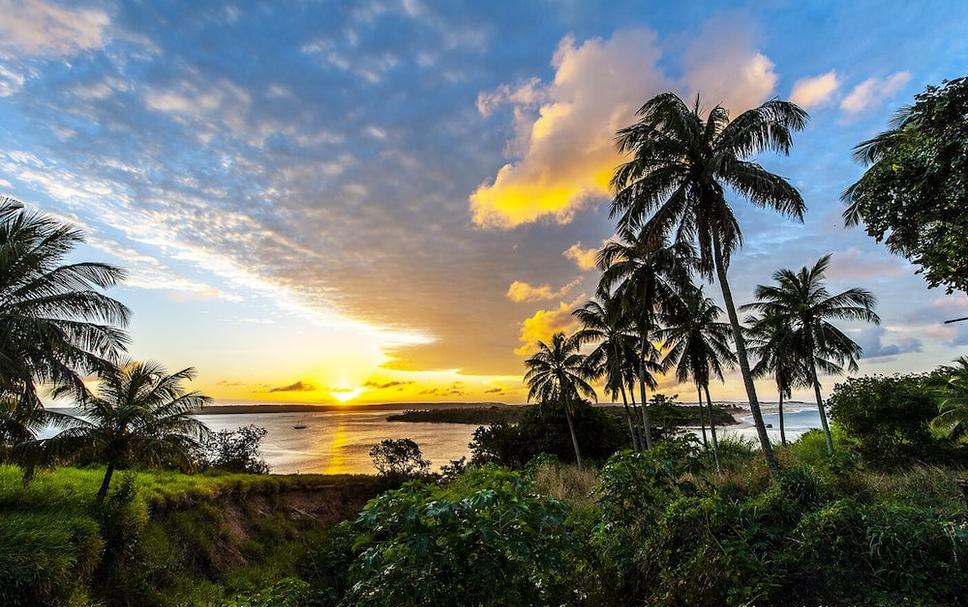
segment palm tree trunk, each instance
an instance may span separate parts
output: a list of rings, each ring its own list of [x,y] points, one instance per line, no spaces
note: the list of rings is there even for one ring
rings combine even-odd
[[[828,455],[833,455],[834,450],[831,433],[828,424],[826,416],[825,409],[820,386],[816,370],[815,362],[813,358],[812,349],[811,350],[811,362],[810,366],[811,370],[811,376],[813,385],[822,427],[824,433]]]
[[[577,465],[579,469],[583,468],[583,464],[571,414],[570,409],[570,403],[566,401],[565,404],[565,414],[575,453]]]
[[[783,387],[778,385],[779,391],[779,405],[778,410],[780,434],[781,440],[781,445],[785,446],[787,443],[785,435],[784,417],[783,408],[784,395],[784,391]]]
[[[711,397],[709,396],[708,383],[704,386],[706,397],[707,410],[709,413],[709,422],[713,447],[714,460],[717,473],[721,473],[721,467],[719,453],[718,442],[715,425],[712,412],[713,410]]]
[[[96,504],[99,508],[101,506],[108,492],[111,480],[115,467],[114,463],[110,462],[107,466],[106,471],[104,476],[96,498]]]
[[[732,329],[740,369],[754,422],[764,458],[771,475],[776,474],[779,470],[764,423],[751,373],[744,339],[727,278],[726,269],[723,264],[721,245],[719,236],[714,228],[713,233],[713,248],[715,268],[721,288],[726,308]]]
[[[624,409],[630,435],[634,451],[638,452],[640,449],[638,438],[632,423],[632,418],[628,403],[627,395],[625,390],[624,383],[620,380],[620,385]]]
[[[641,399],[643,428],[646,444],[646,449],[651,449],[653,445],[650,423],[647,406],[647,395],[645,385],[645,346],[647,342],[645,331],[640,331],[640,346],[641,350],[639,360],[639,383]]]
[[[701,427],[702,433],[702,437],[704,448],[708,451],[709,447],[707,437],[705,421],[704,415],[703,413],[702,396],[700,385],[697,383],[696,385],[697,389],[699,408]]]
[[[634,381],[630,381],[628,387],[628,392],[630,399],[630,406],[633,416],[633,424],[639,441],[640,449],[644,444],[644,439],[638,425],[637,417],[640,417],[639,408],[635,398],[635,390]]]

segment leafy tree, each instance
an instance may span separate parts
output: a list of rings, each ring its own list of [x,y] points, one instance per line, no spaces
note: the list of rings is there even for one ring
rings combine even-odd
[[[38,442],[38,451],[47,462],[85,457],[108,464],[97,496],[97,504],[101,504],[108,491],[113,473],[118,468],[124,468],[136,463],[159,466],[176,465],[188,468],[193,465],[193,454],[197,453],[209,432],[207,426],[192,416],[193,412],[210,402],[210,398],[196,391],[187,392],[182,384],[195,378],[194,368],[187,368],[169,375],[159,364],[151,362],[127,362],[101,374],[97,393],[80,402],[84,417],[73,418],[70,426],[52,438]]]
[[[890,251],[903,255],[917,265],[931,287],[944,286],[950,294],[954,290],[968,292],[968,119],[968,76],[929,87],[915,97],[915,104],[901,109],[894,118],[890,129],[858,145],[854,151],[855,159],[869,167],[861,178],[844,192],[843,199],[849,205],[843,214],[847,225],[865,224],[867,233],[879,242],[884,242]]]
[[[777,387],[779,402],[778,410],[781,444],[787,445],[784,420],[784,398],[791,398],[793,388],[810,384],[809,375],[798,352],[803,349],[796,341],[796,335],[786,320],[782,317],[752,315],[745,320],[749,326],[748,339],[751,354],[758,359],[752,370],[755,377],[772,376]]]
[[[868,376],[852,378],[836,386],[829,400],[831,416],[848,434],[858,441],[857,449],[864,459],[874,464],[891,466],[924,456],[934,445],[929,429],[929,422],[938,414],[937,402],[926,377],[921,375],[897,375],[893,376]]]
[[[262,457],[260,451],[260,445],[268,430],[254,425],[248,425],[233,431],[225,430],[212,433],[207,437],[202,446],[202,458],[208,467],[231,472],[257,474],[268,474],[270,469]]]
[[[862,348],[830,322],[835,319],[879,323],[879,318],[873,310],[877,299],[869,292],[858,287],[831,296],[825,285],[825,272],[829,265],[830,254],[819,259],[812,268],[803,267],[797,272],[786,269],[778,270],[773,277],[777,284],[768,286],[758,285],[755,291],[756,302],[743,306],[743,310],[759,312],[788,326],[791,332],[790,343],[795,344],[797,354],[803,362],[814,390],[829,453],[833,454],[833,444],[828,425],[817,370],[818,366],[828,373],[842,373],[844,366],[853,371],[858,370],[856,359],[862,355]]]
[[[731,329],[729,324],[718,321],[722,310],[699,289],[686,289],[683,295],[683,306],[665,319],[667,327],[659,333],[667,350],[665,365],[676,365],[676,377],[680,384],[692,380],[697,389],[701,418],[703,389],[706,395],[715,464],[718,472],[720,467],[716,429],[712,414],[712,401],[708,391],[711,378],[723,379],[723,370],[730,367],[735,361],[735,355],[730,347]],[[703,423],[703,438],[705,443],[705,427]]]
[[[385,439],[370,450],[370,457],[380,475],[401,478],[425,475],[429,470],[431,462],[425,459],[419,446],[416,442],[408,438],[400,439]]]
[[[98,291],[116,284],[125,277],[121,269],[103,263],[83,262],[64,264],[64,259],[83,239],[81,231],[40,214],[26,211],[21,203],[8,197],[0,197],[0,401],[0,452],[33,438],[35,430],[60,417],[44,409],[37,394],[37,384],[47,383],[80,399],[88,394],[81,377],[106,370],[124,349],[127,338],[121,327],[127,323],[129,312],[124,305]]]
[[[652,338],[657,334],[661,317],[672,313],[675,307],[680,305],[679,290],[689,281],[689,274],[694,266],[694,254],[689,244],[679,243],[660,247],[627,230],[620,230],[619,238],[608,241],[599,254],[600,262],[604,269],[598,289],[600,297],[610,296],[622,301],[633,324],[633,330],[637,337],[636,374],[639,384],[643,429],[647,448],[651,448],[653,443],[651,423],[648,416],[646,385],[653,390],[656,384],[653,374],[667,370],[659,362],[659,353]]]
[[[588,382],[590,374],[584,355],[580,353],[580,341],[574,337],[569,338],[559,331],[553,335],[550,345],[540,340],[537,344],[539,350],[524,362],[528,370],[523,379],[529,387],[528,401],[537,398],[543,403],[559,402],[564,410],[574,450],[577,465],[582,468],[582,458],[572,418],[573,409],[577,406],[581,397],[596,399],[595,391]]]
[[[968,434],[968,356],[962,356],[955,360],[955,366],[943,366],[939,371],[935,383],[939,384],[940,400],[939,415],[933,420],[932,424],[942,429],[952,438],[958,438]]]
[[[656,244],[671,234],[678,243],[698,242],[699,271],[707,278],[718,277],[732,331],[738,362],[764,457],[771,471],[777,471],[777,466],[762,417],[740,323],[727,278],[727,270],[731,256],[742,243],[741,227],[726,196],[727,188],[738,193],[757,206],[770,208],[800,220],[806,206],[798,192],[786,179],[768,171],[748,158],[762,151],[788,153],[792,144],[792,133],[805,127],[808,115],[794,104],[774,99],[742,113],[731,121],[726,109],[718,105],[703,116],[698,97],[692,110],[674,93],[663,93],[649,100],[639,109],[637,122],[618,131],[618,145],[620,152],[630,154],[631,158],[617,168],[611,181],[615,194],[611,212],[627,230],[642,227],[644,237]]]

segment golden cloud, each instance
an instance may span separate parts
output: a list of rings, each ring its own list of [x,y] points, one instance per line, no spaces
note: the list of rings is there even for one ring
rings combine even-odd
[[[596,267],[599,249],[594,247],[586,248],[582,247],[582,243],[579,241],[572,245],[561,254],[567,258],[573,260],[582,271],[590,270]]]
[[[506,292],[506,298],[511,301],[517,303],[549,300],[562,297],[579,283],[579,278],[555,290],[548,284],[535,286],[526,282],[518,281],[513,281]]]
[[[578,323],[572,313],[585,299],[585,294],[581,294],[573,301],[568,303],[564,302],[559,303],[558,307],[550,310],[539,310],[524,320],[521,324],[519,335],[520,346],[514,350],[515,355],[524,356],[534,353],[536,341],[549,341],[556,332],[572,333],[578,327]]]

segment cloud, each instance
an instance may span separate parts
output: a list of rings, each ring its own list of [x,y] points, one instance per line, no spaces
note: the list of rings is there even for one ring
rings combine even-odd
[[[24,75],[0,64],[0,97],[7,97],[21,90],[27,78]]]
[[[823,74],[817,76],[800,79],[795,82],[789,100],[806,109],[810,109],[822,106],[829,102],[841,83],[835,70],[831,70]]]
[[[874,325],[861,328],[854,337],[854,341],[863,347],[863,359],[872,359],[888,357],[913,352],[919,352],[923,349],[920,339],[909,336],[905,336],[882,326]],[[886,339],[890,339],[895,343],[884,343]]]
[[[840,106],[843,111],[849,115],[855,115],[878,106],[896,93],[910,80],[911,74],[906,71],[899,71],[883,79],[874,77],[865,80],[854,87],[848,95],[841,100]]]
[[[694,42],[686,49],[683,60],[685,71],[684,81],[680,87],[685,90],[691,99],[700,94],[700,99],[706,106],[721,105],[730,111],[733,116],[762,102],[771,95],[778,79],[772,61],[765,55],[755,50],[754,31],[749,24],[749,19],[738,15],[725,15],[709,20],[694,37]]]
[[[302,392],[315,390],[314,386],[300,380],[292,384],[286,386],[274,387],[267,391],[271,393],[284,392]]]
[[[364,383],[363,387],[374,389],[385,389],[412,384],[415,382],[411,381],[402,381],[394,380],[381,382],[372,380]]]
[[[574,261],[578,267],[583,271],[594,269],[597,264],[597,256],[600,249],[593,247],[583,248],[580,240],[572,245],[562,253],[563,256]]]
[[[488,389],[484,391],[484,394],[496,394],[501,393],[505,390],[501,387],[498,387],[494,388]]]
[[[542,301],[554,299],[562,297],[578,284],[579,279],[576,279],[555,290],[547,284],[534,286],[526,282],[518,281],[513,281],[509,287],[505,295],[508,300],[516,303]]]
[[[103,10],[90,8],[70,8],[39,0],[0,0],[0,13],[3,17],[0,21],[0,57],[5,53],[22,56],[69,56],[85,51],[99,48],[104,45],[105,32],[110,23],[110,17]]]
[[[513,135],[506,151],[511,160],[499,168],[493,179],[486,180],[468,197],[473,222],[480,227],[506,229],[544,219],[568,224],[578,211],[608,196],[608,182],[621,158],[613,145],[615,131],[633,122],[635,112],[644,101],[662,91],[675,90],[692,95],[699,91],[709,103],[719,103],[737,112],[764,100],[773,91],[777,78],[770,59],[752,49],[752,38],[742,26],[714,19],[697,37],[697,42],[687,48],[683,58],[684,76],[679,82],[665,74],[659,66],[662,53],[653,30],[639,29],[620,31],[608,39],[594,38],[579,43],[570,35],[561,40],[551,62],[556,72],[550,84],[533,78],[516,87],[504,85],[478,95],[477,108],[482,116],[491,116],[502,104],[510,105],[513,111]]]
[[[898,257],[881,253],[864,252],[854,246],[845,250],[832,253],[831,263],[826,273],[827,277],[836,280],[871,280],[883,278],[904,276],[910,274],[909,265]]]
[[[553,334],[559,332],[570,333],[578,327],[578,323],[572,313],[585,299],[585,294],[581,294],[573,302],[560,302],[557,308],[545,310],[539,310],[521,323],[519,333],[519,341],[521,345],[514,350],[515,355],[524,356],[530,354],[535,350],[536,341],[549,341]]]

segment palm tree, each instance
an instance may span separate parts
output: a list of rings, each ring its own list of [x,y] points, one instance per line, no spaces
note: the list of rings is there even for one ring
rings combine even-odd
[[[692,110],[674,93],[665,93],[652,98],[638,112],[638,122],[618,132],[618,149],[632,157],[615,171],[611,184],[615,193],[610,214],[620,217],[619,226],[644,226],[643,234],[653,241],[659,241],[672,234],[677,242],[698,242],[699,268],[704,277],[711,279],[714,273],[718,278],[732,329],[737,358],[763,453],[770,470],[776,472],[777,466],[761,414],[740,324],[727,278],[727,270],[732,253],[742,244],[741,228],[726,197],[727,187],[756,205],[770,208],[800,220],[806,207],[800,195],[787,180],[746,159],[764,149],[787,154],[792,144],[792,133],[803,128],[809,116],[794,104],[773,99],[730,120],[726,109],[716,105],[703,119],[698,98]]]
[[[39,382],[68,390],[79,399],[88,394],[81,377],[106,370],[124,349],[127,338],[121,327],[127,323],[129,312],[125,305],[98,292],[123,280],[123,271],[111,265],[89,262],[64,264],[63,260],[83,239],[80,232],[49,217],[24,210],[22,203],[7,197],[0,197],[0,390],[6,402],[4,407],[9,413],[15,400],[24,411],[9,414],[23,423],[28,437],[45,421],[36,386]],[[7,433],[7,441],[16,434]]]
[[[743,310],[758,312],[765,316],[774,318],[790,327],[792,343],[798,344],[800,355],[814,389],[828,451],[833,454],[833,445],[827,420],[817,370],[818,366],[828,373],[842,373],[845,365],[851,372],[858,369],[856,359],[862,355],[862,348],[829,321],[834,319],[880,323],[879,318],[873,310],[877,299],[865,289],[853,288],[836,295],[830,295],[825,285],[825,272],[829,264],[830,254],[819,259],[812,268],[803,267],[797,272],[786,269],[778,270],[773,277],[777,284],[769,286],[757,285],[755,292],[756,302],[743,306]]]
[[[576,332],[575,337],[579,344],[596,343],[594,349],[586,355],[586,363],[595,378],[605,376],[605,389],[614,401],[620,393],[633,446],[636,451],[640,450],[639,439],[629,407],[625,386],[629,361],[635,358],[635,337],[630,331],[630,326],[621,301],[610,294],[601,293],[598,300],[589,301],[572,313],[582,324],[582,328]]]
[[[39,451],[47,455],[47,461],[85,456],[106,463],[107,467],[97,497],[97,504],[101,504],[108,491],[113,472],[131,464],[192,466],[191,458],[209,432],[207,426],[190,415],[211,399],[196,391],[187,392],[182,384],[195,378],[194,368],[187,368],[169,375],[157,362],[129,362],[103,373],[96,395],[82,402],[83,417],[73,418],[71,425],[54,437],[40,442]]]
[[[781,444],[786,445],[783,399],[792,397],[792,391],[794,387],[810,385],[809,376],[798,353],[803,349],[795,340],[795,336],[790,327],[783,318],[750,316],[745,320],[750,327],[748,333],[751,354],[758,359],[752,370],[754,377],[772,376],[776,384],[778,393],[778,410]]]
[[[537,342],[538,351],[524,362],[528,370],[523,379],[529,387],[528,401],[537,398],[544,403],[558,402],[563,406],[575,453],[577,466],[581,468],[583,464],[572,418],[572,408],[577,405],[581,396],[597,400],[595,392],[587,380],[590,374],[584,355],[579,352],[580,346],[579,340],[574,337],[568,338],[561,332],[553,334],[550,345],[542,341]]]
[[[676,378],[682,384],[691,378],[697,388],[701,420],[703,415],[702,406],[702,391],[705,390],[715,465],[720,470],[718,443],[708,386],[712,377],[723,380],[723,370],[733,365],[736,359],[730,347],[731,331],[730,324],[718,321],[722,311],[710,298],[706,297],[701,288],[690,288],[683,292],[683,306],[665,319],[667,327],[660,332],[666,350],[666,365],[676,365]]]
[[[955,360],[956,366],[945,366],[940,369],[945,379],[939,389],[942,395],[939,409],[940,413],[932,422],[934,426],[944,429],[952,439],[968,434],[968,356],[962,356]]]
[[[612,294],[624,302],[638,339],[636,362],[641,404],[643,430],[647,449],[652,447],[651,425],[648,414],[646,386],[656,387],[652,373],[665,370],[657,361],[660,355],[652,340],[659,328],[658,321],[661,315],[670,313],[679,302],[678,293],[683,284],[688,283],[694,257],[691,247],[684,243],[656,246],[626,230],[620,230],[617,239],[610,240],[599,253],[599,264],[603,271],[598,290],[599,294]]]

